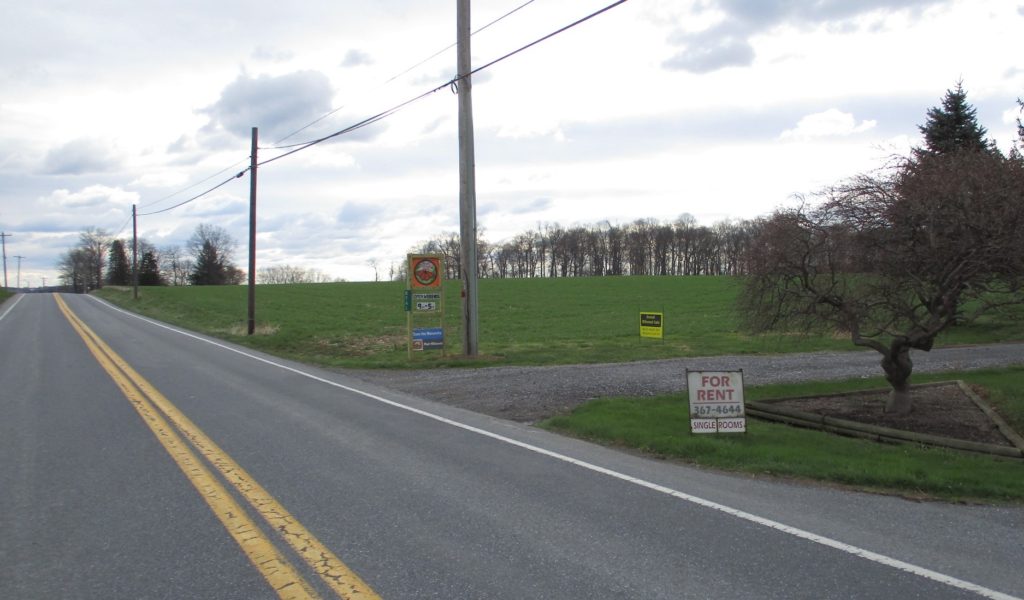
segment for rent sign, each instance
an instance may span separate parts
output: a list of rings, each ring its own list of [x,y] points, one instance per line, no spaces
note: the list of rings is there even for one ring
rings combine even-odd
[[[745,432],[745,419],[742,371],[687,371],[687,384],[689,396],[691,431],[695,433],[738,432]]]

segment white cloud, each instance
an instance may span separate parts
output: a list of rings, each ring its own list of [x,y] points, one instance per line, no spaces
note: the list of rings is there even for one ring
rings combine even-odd
[[[800,2],[774,0],[649,0],[627,3],[474,76],[478,215],[491,242],[557,219],[565,225],[695,214],[701,222],[758,216],[799,192],[808,192],[882,163],[889,154],[919,143],[918,123],[961,76],[984,125],[1003,142],[1015,131],[1009,109],[1020,94],[1019,34],[1024,25],[1018,5],[1000,0],[884,0]],[[81,229],[93,225],[116,231],[129,217],[131,202],[164,208],[231,177],[248,164],[250,127],[258,126],[263,148],[340,105],[343,110],[289,141],[310,140],[379,113],[452,78],[454,49],[396,76],[453,41],[454,12],[449,4],[406,0],[310,0],[290,6],[287,20],[271,0],[238,2],[120,3],[115,11],[96,2],[36,1],[11,5],[4,22],[11,35],[0,39],[0,226],[18,229],[17,244],[42,231],[70,247]],[[350,279],[365,277],[368,252],[387,265],[415,243],[458,227],[457,98],[445,88],[375,125],[260,168],[260,255]],[[226,226],[237,239],[246,238],[248,182],[245,177],[188,206],[139,219],[153,243],[181,245],[202,219]],[[474,65],[481,65],[584,15],[605,3],[536,2],[473,37]],[[509,10],[500,0],[474,0],[474,21],[481,25]],[[278,152],[260,149],[261,160]]]
[[[843,112],[834,108],[822,112],[808,115],[800,119],[795,128],[783,131],[779,138],[783,140],[808,140],[825,137],[846,136],[867,131],[874,128],[878,123],[874,120],[864,120],[858,124],[852,114]]]
[[[823,25],[833,33],[854,33],[860,28],[855,20],[866,15],[908,12],[915,15],[928,6],[948,3],[950,0],[865,0],[854,2],[843,0],[828,0],[820,2],[786,2],[766,0],[719,0],[698,3],[694,11],[696,19],[711,20],[711,25],[699,31],[679,27],[669,38],[669,43],[683,47],[661,64],[665,69],[686,71],[699,74],[730,67],[746,67],[754,63],[756,54],[752,40],[755,36],[766,35],[782,24],[798,28],[815,28]],[[877,28],[879,21],[875,20],[868,28]]]
[[[346,53],[341,63],[341,66],[346,67],[367,66],[373,64],[372,56],[367,52],[356,49],[349,49]]]
[[[133,204],[138,202],[139,196],[136,192],[127,191],[118,187],[110,187],[102,185],[92,185],[75,192],[65,189],[54,190],[50,195],[42,200],[43,204],[47,206],[74,209],[92,208],[99,207],[104,209],[109,208],[111,204],[122,207],[129,207]]]
[[[1017,124],[1018,119],[1024,120],[1024,113],[1020,106],[1015,106],[1004,111],[1002,115],[1002,124]]]
[[[262,136],[271,137],[285,135],[330,111],[333,93],[327,76],[317,71],[299,71],[279,76],[262,75],[255,78],[243,73],[223,89],[217,102],[199,112],[210,117],[210,123],[203,129],[207,132],[214,132],[221,129],[241,138],[249,138],[252,127],[259,127]]]
[[[45,156],[43,164],[43,170],[46,174],[55,175],[78,175],[105,172],[117,168],[119,161],[109,146],[101,140],[89,138],[80,138],[51,149]]]
[[[294,59],[294,53],[287,50],[281,50],[266,46],[259,45],[252,52],[251,57],[255,60],[273,62],[286,62]]]

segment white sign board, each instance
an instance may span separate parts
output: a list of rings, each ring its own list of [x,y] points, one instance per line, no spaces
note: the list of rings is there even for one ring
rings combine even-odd
[[[687,385],[689,396],[691,427],[692,433],[745,432],[745,419],[742,371],[687,371]]]

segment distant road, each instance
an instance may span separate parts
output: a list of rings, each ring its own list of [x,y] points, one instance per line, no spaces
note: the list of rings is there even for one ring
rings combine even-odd
[[[1020,569],[1024,509],[924,503],[708,472],[626,454],[366,384],[345,375],[285,361],[132,316],[88,297],[46,295],[26,295],[0,305],[0,578],[1,598],[216,598],[343,597],[363,585],[362,598],[645,598],[1011,598],[1024,595],[1024,570]]]

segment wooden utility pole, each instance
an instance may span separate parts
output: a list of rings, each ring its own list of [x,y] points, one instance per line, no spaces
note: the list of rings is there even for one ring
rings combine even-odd
[[[138,239],[137,232],[137,210],[136,205],[133,204],[132,213],[133,235],[132,258],[133,297],[134,300],[138,300],[138,284],[139,280],[137,254]]]
[[[248,267],[248,310],[247,333],[251,336],[255,331],[255,296],[256,274],[256,212],[257,190],[257,165],[258,127],[252,127],[251,134],[250,190],[249,246]]]
[[[18,255],[13,256],[18,260],[17,267],[17,271],[16,288],[19,289],[21,288],[20,281],[20,274],[21,260],[27,257]]]
[[[463,285],[463,348],[466,356],[475,356],[479,354],[478,332],[479,328],[478,305],[478,278],[475,176],[475,158],[471,92],[470,17],[470,0],[457,0],[457,62],[459,119],[460,223],[460,262]]]
[[[4,286],[5,290],[8,286],[7,275],[6,248],[5,241],[7,237],[12,237],[12,234],[8,234],[4,232],[0,232],[0,247],[2,247],[3,268],[4,274]]]

